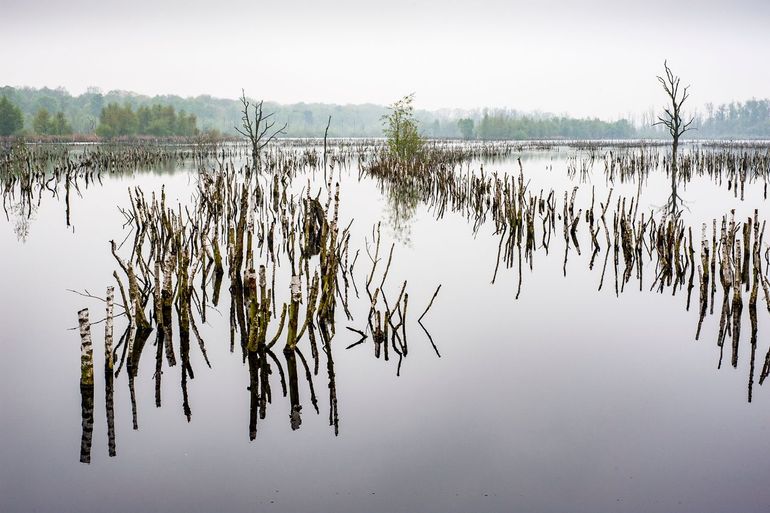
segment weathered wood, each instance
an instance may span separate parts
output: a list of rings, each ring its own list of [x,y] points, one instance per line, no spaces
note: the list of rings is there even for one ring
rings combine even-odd
[[[78,312],[78,316],[81,344],[81,374],[80,381],[81,385],[94,385],[93,362],[93,350],[89,319],[89,312],[87,307]]]

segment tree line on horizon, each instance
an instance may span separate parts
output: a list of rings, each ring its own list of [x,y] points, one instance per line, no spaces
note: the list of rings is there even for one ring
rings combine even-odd
[[[130,105],[121,105],[117,103],[111,103],[102,108],[99,119],[99,124],[95,131],[98,136],[108,138],[127,136],[146,135],[158,137],[190,137],[198,134],[197,119],[194,114],[188,114],[183,110],[177,113],[173,107],[157,104],[150,106],[140,105],[135,112]]]
[[[217,135],[234,136],[241,117],[239,101],[205,96],[190,98],[168,95],[150,97],[122,91],[102,92],[94,87],[75,97],[64,89],[16,87],[0,87],[0,135],[25,134],[52,135],[95,134],[105,138],[143,135],[160,137],[191,136],[201,132],[212,132]],[[416,110],[414,115],[423,136],[431,138],[492,139],[605,139],[662,138],[667,135],[659,127],[652,127],[643,117],[641,122],[624,119],[609,122],[595,118],[576,118],[538,113],[524,113],[508,109],[480,109],[473,111],[436,111]],[[328,133],[330,137],[383,137],[382,119],[388,107],[373,104],[345,105],[302,103],[287,105],[264,102],[265,112],[275,112],[275,119],[287,124],[286,137],[323,137],[329,115],[333,121]],[[770,99],[753,99],[748,101],[706,106],[705,110],[694,112],[694,131],[687,135],[692,138],[770,138]]]

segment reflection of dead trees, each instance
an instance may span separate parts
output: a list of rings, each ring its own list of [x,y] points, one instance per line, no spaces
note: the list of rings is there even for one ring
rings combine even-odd
[[[737,367],[738,361],[738,352],[740,337],[741,321],[741,317],[743,309],[742,290],[741,255],[741,240],[735,241],[736,250],[734,250],[734,267],[733,276],[734,280],[733,287],[732,310],[732,353],[731,362],[733,367]]]
[[[686,274],[683,262],[689,256],[685,250],[687,246],[687,237],[685,233],[684,224],[678,213],[668,216],[665,212],[659,223],[653,222],[652,234],[655,253],[657,257],[657,274],[651,289],[657,287],[660,293],[667,287],[672,287],[672,294],[676,293],[677,287],[681,288],[684,284]],[[687,266],[690,263],[688,259]]]
[[[204,360],[208,363],[205,345],[198,328],[205,323],[208,298],[217,306],[226,261],[230,286],[232,348],[239,334],[239,346],[248,365],[251,401],[250,437],[256,436],[257,420],[266,416],[278,376],[284,396],[288,396],[290,425],[295,429],[301,426],[302,400],[308,401],[302,376],[310,389],[310,401],[318,411],[313,381],[325,356],[329,396],[329,423],[339,432],[335,367],[332,347],[337,313],[343,310],[349,319],[348,286],[351,282],[358,296],[353,267],[348,261],[350,230],[339,228],[339,189],[330,182],[313,198],[310,183],[304,194],[294,195],[287,166],[287,157],[274,152],[265,156],[264,167],[274,174],[252,182],[249,170],[236,171],[231,162],[199,175],[198,196],[190,207],[167,208],[164,196],[147,198],[137,189],[130,194],[131,207],[124,212],[135,230],[133,244],[123,251],[113,244],[112,250],[123,273],[117,282],[129,311],[129,327],[114,352],[122,345],[127,370],[135,427],[137,407],[134,386],[139,360],[154,322],[156,406],[160,406],[161,376],[180,359],[183,414],[190,419],[189,381],[194,378],[190,336],[195,337]],[[548,251],[560,243],[563,228],[565,247],[564,273],[569,256],[591,253],[589,269],[605,250],[601,290],[610,252],[614,252],[616,293],[620,294],[635,274],[642,288],[644,262],[655,262],[652,289],[677,291],[687,288],[688,301],[694,285],[695,256],[693,236],[677,212],[639,214],[639,199],[621,197],[611,204],[613,191],[596,212],[593,189],[589,208],[576,188],[565,194],[563,206],[555,191],[531,190],[521,171],[517,177],[457,172],[453,167],[426,168],[424,173],[404,176],[401,171],[380,169],[383,187],[395,179],[410,192],[410,202],[419,197],[439,218],[448,210],[466,215],[475,234],[490,220],[500,238],[493,282],[502,259],[508,268],[518,268],[517,298],[521,294],[524,268],[532,270],[538,250]],[[767,299],[767,281],[761,272],[756,218],[736,228],[733,221],[720,240],[713,232],[710,242],[702,240],[700,266],[699,337],[710,295],[712,313],[717,277],[724,278],[724,327],[718,338],[732,336],[731,364],[737,365],[744,284],[747,288],[751,343],[750,398],[752,393],[756,344],[756,301],[761,284]],[[376,356],[401,362],[409,350],[406,327],[409,298],[406,281],[386,281],[394,248],[381,260],[378,229],[371,273],[366,282],[369,311],[365,331],[357,330],[365,342],[371,338]],[[628,157],[630,170],[616,165],[617,180],[642,180],[653,164],[632,157]],[[739,163],[734,171],[713,171],[714,177],[728,176],[733,190],[752,179]],[[692,161],[681,159],[682,175],[704,169],[693,151]],[[284,336],[283,361],[271,349]],[[302,354],[306,332],[310,344],[309,363]],[[422,322],[424,315],[417,319],[438,355],[438,350]],[[760,383],[768,376],[770,362],[760,372]],[[111,398],[112,370],[106,390]],[[114,455],[114,425],[110,451]],[[144,311],[151,302],[153,316]],[[172,333],[175,314],[178,333]],[[77,176],[70,183],[77,191]],[[108,399],[108,425],[112,404]]]
[[[337,244],[337,240],[339,233],[339,214],[340,194],[339,183],[335,187],[334,202],[334,208],[331,221],[323,224],[320,254],[319,252],[320,284],[318,311],[319,325],[330,332],[330,338],[335,334],[335,318],[334,314],[336,307],[337,287],[337,277],[340,260],[339,248]],[[331,197],[331,182],[329,182],[326,212],[330,212]]]
[[[8,199],[18,198],[20,239],[26,237],[32,215],[48,193],[54,198],[63,200],[64,206],[65,223],[69,227],[73,226],[72,214],[75,203],[85,189],[94,184],[102,185],[102,174],[114,175],[138,171],[163,171],[173,169],[176,165],[192,161],[201,163],[220,158],[237,158],[244,154],[244,147],[237,145],[222,147],[212,144],[192,151],[188,145],[160,144],[142,144],[121,143],[119,147],[108,145],[81,146],[73,147],[59,144],[51,145],[39,144],[26,146],[22,143],[13,148],[0,163],[0,191],[3,195],[3,210],[9,215]]]
[[[702,231],[701,258],[701,263],[698,267],[699,281],[700,285],[699,308],[699,317],[695,340],[699,339],[702,326],[707,311],[709,300],[709,284],[711,280],[710,263],[710,249],[709,242],[707,238],[707,224],[703,222]]]
[[[298,340],[297,334],[298,332],[298,326],[299,306],[302,299],[300,278],[297,274],[291,277],[290,293],[291,299],[290,298],[289,314],[286,349],[292,351],[296,348]]]
[[[225,216],[222,231],[228,233],[227,253],[229,257],[231,286],[231,341],[240,332],[240,345],[249,367],[250,381],[250,438],[255,437],[258,419],[264,418],[271,399],[270,377],[274,369],[278,370],[285,395],[288,391],[291,407],[290,422],[293,429],[300,428],[302,407],[300,403],[299,376],[304,375],[311,391],[310,398],[314,408],[319,410],[311,376],[318,372],[320,355],[316,342],[317,329],[321,337],[327,361],[330,395],[330,423],[338,430],[338,415],[336,409],[336,384],[331,349],[338,295],[341,296],[337,277],[343,261],[347,259],[347,244],[340,242],[338,225],[339,207],[339,185],[332,196],[331,182],[327,184],[327,200],[323,202],[311,197],[309,185],[306,195],[296,203],[287,194],[287,183],[274,176],[270,196],[262,194],[257,183],[251,191],[248,179],[239,189],[237,203],[229,202],[231,215]],[[276,298],[284,295],[276,290],[276,278],[281,260],[286,257],[292,274],[288,282],[288,303],[278,303]],[[284,353],[289,383],[287,387],[283,368],[271,349],[285,335]],[[309,340],[314,363],[313,372],[299,349],[306,333]],[[224,190],[224,196],[233,198],[231,181],[214,179]],[[258,251],[267,260],[255,268],[253,254]],[[297,355],[305,371],[303,375],[298,369]],[[241,261],[245,263],[245,271],[241,272]]]
[[[636,261],[637,253],[635,246],[635,236],[633,226],[633,221],[630,217],[625,208],[625,202],[624,200],[620,210],[620,220],[619,225],[621,246],[625,267],[623,273],[622,283],[625,285],[630,279]],[[634,208],[632,204],[631,209]]]
[[[177,279],[177,299],[176,306],[179,328],[179,348],[182,371],[181,384],[183,395],[183,410],[188,422],[191,420],[191,409],[189,405],[188,388],[188,377],[194,380],[194,373],[190,361],[190,327],[191,323],[190,308],[190,297],[191,293],[189,285],[187,272],[189,264],[189,257],[183,248],[179,261]]]
[[[659,117],[655,125],[664,125],[672,137],[672,148],[670,168],[671,180],[671,194],[667,206],[668,212],[675,214],[679,211],[680,198],[677,189],[677,183],[679,179],[677,156],[680,137],[691,128],[694,118],[686,122],[682,117],[682,106],[689,96],[689,85],[680,90],[680,77],[675,75],[664,61],[665,77],[657,76],[658,80],[663,86],[671,105],[664,109],[664,115]]]
[[[267,404],[272,401],[272,393],[270,385],[271,366],[268,357],[269,350],[263,348],[256,351],[249,351],[247,355],[249,374],[250,409],[249,420],[249,426],[250,440],[256,439],[258,419],[266,419]],[[283,375],[282,369],[280,374]]]
[[[422,320],[428,312],[432,306],[435,299],[439,292],[441,288],[441,284],[439,284],[431,299],[426,308],[422,314],[418,319],[418,323],[425,333],[429,339],[431,345],[439,358],[441,357],[438,349],[436,346],[430,333],[427,329],[422,322]]]
[[[717,233],[716,219],[709,239],[706,224],[702,230],[700,259],[696,254],[697,243],[681,212],[676,179],[672,185],[678,207],[639,213],[640,184],[660,162],[660,155],[643,152],[614,155],[611,159],[605,162],[609,183],[635,180],[638,186],[635,198],[619,197],[611,208],[612,188],[606,202],[600,204],[599,222],[595,221],[594,190],[585,216],[577,201],[579,187],[564,192],[561,204],[557,206],[555,191],[528,194],[522,177],[487,175],[482,170],[474,176],[445,162],[428,162],[421,169],[407,176],[382,161],[374,161],[367,170],[369,175],[379,181],[384,190],[408,183],[439,219],[447,209],[466,216],[476,232],[484,219],[494,220],[494,233],[499,239],[492,281],[497,281],[501,261],[509,268],[515,268],[519,256],[517,298],[520,292],[522,261],[528,261],[531,269],[534,253],[540,250],[549,254],[552,234],[556,232],[555,219],[560,219],[564,252],[563,271],[566,276],[568,259],[573,249],[580,256],[581,232],[579,224],[586,223],[589,229],[582,239],[590,239],[592,251],[588,267],[592,269],[602,243],[607,244],[598,290],[603,288],[611,251],[614,257],[615,293],[619,296],[633,277],[638,280],[640,291],[644,286],[646,264],[655,265],[650,290],[686,293],[685,308],[689,310],[694,289],[698,286],[698,322],[695,336],[700,340],[706,315],[714,313],[717,289],[721,288],[722,305],[716,336],[722,362],[725,342],[729,339],[730,365],[738,366],[744,306],[748,303],[752,351],[749,383],[751,395],[753,384],[757,320],[756,296],[765,291],[770,313],[770,284],[761,266],[760,250],[764,224],[760,227],[757,213],[743,224],[735,222],[734,213],[723,217],[721,234]],[[694,149],[682,157],[677,166],[684,181],[698,174],[710,176],[719,183],[725,178],[733,189],[750,178],[745,169],[764,161],[754,153],[710,152]],[[372,310],[375,348],[387,325],[382,322],[387,316]],[[770,350],[760,376],[760,384],[770,373]],[[530,222],[535,215],[540,215],[542,223]],[[604,239],[600,241],[600,227],[604,228]],[[363,338],[350,346],[363,344]]]
[[[171,209],[165,205],[165,192],[147,197],[138,187],[130,192],[131,207],[123,212],[134,233],[132,247],[122,250],[113,242],[110,249],[123,272],[123,279],[115,275],[128,310],[128,326],[115,351],[123,347],[121,365],[126,364],[135,427],[138,427],[134,383],[143,346],[151,330],[156,327],[154,373],[156,406],[161,406],[161,380],[165,367],[175,366],[177,350],[181,366],[182,409],[188,421],[192,416],[189,383],[195,377],[191,356],[191,336],[196,338],[203,360],[210,366],[205,344],[198,327],[205,319],[208,296],[217,302],[226,258],[230,283],[230,317],[231,351],[237,342],[249,367],[251,400],[250,433],[255,436],[257,419],[264,417],[271,400],[271,375],[275,369],[281,377],[281,387],[291,400],[291,423],[294,428],[301,426],[300,376],[307,380],[314,409],[319,410],[312,378],[318,372],[321,356],[326,355],[330,394],[330,423],[338,430],[336,382],[331,343],[334,336],[337,306],[341,303],[349,316],[347,287],[352,278],[353,266],[348,266],[349,227],[339,230],[340,192],[328,181],[325,200],[307,194],[296,196],[290,193],[290,177],[273,174],[270,191],[265,195],[262,180],[251,180],[248,167],[241,175],[229,164],[221,164],[219,170],[199,173],[199,195],[191,207]],[[271,349],[283,336],[289,377],[287,388],[284,369]],[[291,269],[287,301],[282,303],[281,269]],[[300,349],[307,333],[313,362],[310,366]],[[154,315],[146,316],[147,303],[152,303]],[[320,332],[324,352],[318,351],[317,338]]]
[[[299,429],[301,425],[302,404],[300,398],[300,382],[297,361],[298,356],[305,372],[303,375],[309,387],[311,402],[317,413],[319,411],[313,383],[313,378],[309,365],[299,349],[284,348],[283,352],[286,363],[286,372],[274,353],[266,346],[260,346],[257,350],[248,352],[246,357],[249,373],[249,394],[250,398],[249,421],[249,436],[251,441],[256,439],[258,420],[266,418],[268,404],[272,403],[272,392],[271,379],[274,367],[280,376],[281,388],[285,397],[288,393],[290,404],[289,423],[293,430]],[[333,373],[329,381],[331,389],[336,388]],[[336,401],[332,407],[336,410]]]
[[[329,397],[329,413],[328,417],[330,426],[334,427],[335,436],[339,434],[339,419],[335,369],[331,344],[331,337],[324,321],[322,321],[319,330],[323,351],[326,356]]]
[[[165,191],[161,195],[160,202],[154,195],[149,202],[138,187],[130,196],[131,210],[126,217],[134,226],[135,234],[130,259],[124,260],[118,253],[117,245],[112,241],[111,246],[113,255],[126,276],[128,283],[128,296],[120,279],[115,275],[124,299],[129,305],[127,334],[122,341],[124,348],[121,367],[125,361],[128,377],[134,423],[134,429],[138,428],[134,381],[138,373],[140,358],[153,327],[144,311],[151,297],[154,313],[153,317],[157,329],[155,363],[155,406],[161,406],[161,380],[163,372],[163,352],[169,367],[177,364],[173,346],[173,314],[177,315],[179,332],[183,399],[183,410],[188,418],[191,414],[187,393],[187,380],[195,377],[189,359],[191,330],[196,338],[205,362],[209,364],[204,344],[191,313],[194,305],[200,311],[200,303],[197,299],[189,277],[196,273],[198,263],[192,264],[190,257],[196,220],[190,219],[184,222],[180,211],[176,212],[165,207]],[[144,244],[149,243],[149,254],[145,259],[143,252]]]
[[[93,431],[94,415],[94,388],[93,384],[89,385],[85,385],[81,384],[81,409],[82,429],[80,453],[80,462],[90,464],[91,460],[91,452]]]
[[[754,240],[751,252],[751,258],[753,262],[751,276],[751,285],[748,309],[749,309],[750,335],[750,363],[748,393],[748,400],[750,403],[752,399],[755,369],[755,364],[757,344],[758,318],[757,320],[757,300],[759,285],[759,281],[764,278],[761,271],[761,260],[760,253],[761,241],[764,231],[764,225],[760,235],[759,225],[757,221],[755,210],[755,216],[753,229]],[[745,231],[746,237],[748,240],[748,231]],[[747,276],[747,287],[749,281]]]
[[[385,290],[385,285],[391,264],[395,245],[391,246],[379,284],[372,289],[376,283],[374,279],[380,260],[381,231],[379,222],[372,230],[372,237],[374,245],[373,255],[367,243],[366,251],[372,263],[372,268],[365,283],[365,287],[369,300],[369,308],[367,316],[367,324],[365,330],[348,327],[346,328],[360,336],[358,341],[346,347],[349,349],[361,345],[371,337],[375,359],[382,356],[385,361],[389,361],[391,350],[398,359],[396,374],[399,376],[403,360],[408,354],[409,349],[406,328],[409,299],[406,280],[401,286],[398,294],[392,304],[388,300],[388,296]],[[430,334],[421,322],[422,318],[432,305],[440,287],[439,285],[423,315],[419,318],[418,322],[427,335],[432,346],[440,358],[440,355]]]
[[[42,145],[27,148],[10,157],[0,176],[4,193],[4,206],[8,211],[6,201],[14,190],[28,212],[35,202],[39,204],[45,192],[59,198],[59,190],[70,187],[73,193],[78,193],[90,183],[101,183],[101,173],[117,174],[150,167],[169,169],[175,164],[192,160],[196,162],[215,162],[224,166],[227,160],[250,155],[251,145],[234,144],[201,153],[200,149],[191,150],[187,147],[142,144],[116,147],[94,147],[77,150]],[[685,180],[698,176],[707,177],[720,186],[724,185],[738,197],[739,188],[742,195],[746,183],[760,183],[766,189],[769,154],[759,145],[735,144],[716,147],[705,144],[677,154],[678,177]],[[590,153],[576,167],[591,167],[596,159],[604,160],[605,174],[609,182],[644,181],[651,171],[662,165],[670,168],[670,156],[662,154],[658,146],[647,143],[643,146],[615,144],[610,150],[581,143],[573,146],[590,148]],[[477,145],[436,145],[429,153],[424,166],[444,166],[447,171],[471,158],[492,159],[512,155],[526,147],[539,150],[552,148],[551,144],[486,143]],[[272,171],[288,167],[295,173],[304,167],[314,168],[320,165],[320,157],[311,150],[294,150],[295,142],[281,141],[262,152],[264,169]],[[367,162],[375,152],[370,145],[338,141],[339,147],[329,160],[343,165],[357,159]],[[421,200],[425,199],[424,178],[412,179],[409,190]],[[436,183],[447,191],[453,191],[453,183]],[[451,203],[439,205],[438,214],[451,207]],[[74,203],[78,194],[70,194]]]
[[[165,345],[165,351],[168,364],[171,368],[176,365],[176,361],[173,349],[172,339],[173,335],[172,309],[173,303],[173,295],[172,282],[174,271],[176,267],[176,256],[172,250],[167,250],[165,259],[161,259],[160,254],[156,260],[155,276],[156,277],[156,297],[159,296],[159,304],[156,298],[155,310],[155,316],[156,324],[163,328],[158,330],[162,337],[162,341]],[[162,286],[160,286],[160,262],[163,262],[163,277]],[[159,346],[161,342],[159,338],[158,342]],[[160,289],[160,294],[157,293]]]
[[[94,420],[94,371],[93,344],[91,332],[91,324],[89,320],[89,310],[85,308],[78,312],[78,316],[81,344],[81,374],[80,378],[82,430],[81,441],[80,461],[84,463],[90,463]],[[113,391],[113,366],[114,362],[113,345],[114,303],[114,287],[108,287],[105,300],[106,306],[106,317],[99,322],[105,322],[104,351],[105,399],[108,446],[108,456],[116,456],[115,437]]]
[[[126,275],[128,280],[128,298],[126,298],[130,304],[131,313],[130,320],[136,332],[136,342],[132,340],[132,344],[137,344],[140,352],[147,338],[152,330],[151,326],[144,313],[144,306],[146,301],[142,296],[137,277],[132,263],[127,263],[117,254],[115,241],[110,242],[113,255]],[[134,362],[133,354],[132,357],[128,364],[133,366]]]
[[[736,368],[738,363],[744,304],[743,292],[748,293],[748,312],[750,332],[750,352],[748,390],[748,401],[752,400],[754,383],[758,325],[757,312],[757,303],[760,287],[764,289],[770,314],[770,295],[767,290],[767,278],[762,268],[761,248],[764,235],[765,223],[760,224],[756,209],[753,217],[748,217],[741,227],[736,225],[733,211],[729,216],[723,216],[721,223],[721,231],[718,240],[716,234],[716,220],[714,221],[711,240],[708,239],[706,222],[702,227],[701,262],[698,268],[700,283],[699,318],[696,339],[700,337],[703,322],[711,300],[712,314],[717,277],[721,285],[722,293],[722,302],[717,339],[717,343],[720,348],[719,366],[721,366],[726,338],[731,336],[731,365]],[[770,351],[759,377],[760,385],[770,372]],[[719,272],[718,277],[714,269],[718,268]],[[719,256],[715,248],[719,248]]]
[[[682,212],[682,207],[685,203],[683,199],[679,194],[678,189],[678,184],[674,177],[676,172],[672,171],[672,176],[671,191],[667,199],[666,203],[661,209],[672,214]]]
[[[302,407],[300,403],[297,367],[295,348],[291,348],[287,345],[283,351],[286,361],[291,409],[289,417],[292,430],[297,430],[301,425],[301,411]]]

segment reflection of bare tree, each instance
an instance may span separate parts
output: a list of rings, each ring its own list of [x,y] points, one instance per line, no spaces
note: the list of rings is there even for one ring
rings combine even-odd
[[[300,428],[301,424],[301,413],[302,407],[300,403],[298,378],[296,357],[295,350],[286,347],[283,352],[285,357],[288,376],[289,388],[289,396],[291,405],[290,418],[290,422],[292,430],[296,430]]]
[[[81,421],[82,425],[80,457],[80,462],[89,464],[91,460],[91,450],[93,433],[94,413],[94,388],[93,384],[87,385],[81,383]]]
[[[677,189],[678,173],[678,167],[677,156],[680,137],[689,130],[694,118],[685,122],[682,117],[682,105],[689,96],[689,85],[680,90],[680,77],[675,75],[664,61],[665,77],[657,76],[658,80],[663,86],[671,105],[664,109],[664,115],[659,117],[655,125],[662,125],[667,128],[672,138],[671,171],[671,193],[666,208],[670,213],[678,213],[680,200]]]
[[[680,215],[685,207],[687,203],[679,193],[679,182],[674,171],[672,171],[672,177],[670,185],[670,193],[665,203],[661,208],[662,212],[674,215]]]
[[[22,202],[15,205],[11,208],[13,219],[13,229],[18,241],[23,243],[27,241],[30,233],[30,226],[38,209],[37,204],[25,204]]]
[[[409,183],[397,183],[387,189],[387,208],[388,222],[398,240],[403,243],[409,245],[411,244],[411,231],[413,218],[419,201],[419,196],[415,187]]]

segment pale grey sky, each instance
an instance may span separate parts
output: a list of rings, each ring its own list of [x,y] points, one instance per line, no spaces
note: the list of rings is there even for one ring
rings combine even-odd
[[[91,85],[107,90],[122,89],[147,94],[210,95],[235,99],[243,86],[249,95],[279,102],[389,103],[406,93],[416,92],[416,106],[429,109],[444,108],[506,107],[612,118],[642,111],[664,103],[655,76],[661,72],[664,58],[692,87],[692,105],[770,96],[770,0],[651,0],[635,2],[604,0],[567,1],[482,0],[473,2],[391,0],[387,2],[290,0],[282,2],[222,0],[216,2],[195,0],[112,2],[92,0],[48,1],[0,0],[0,85],[63,86],[78,95]]]

